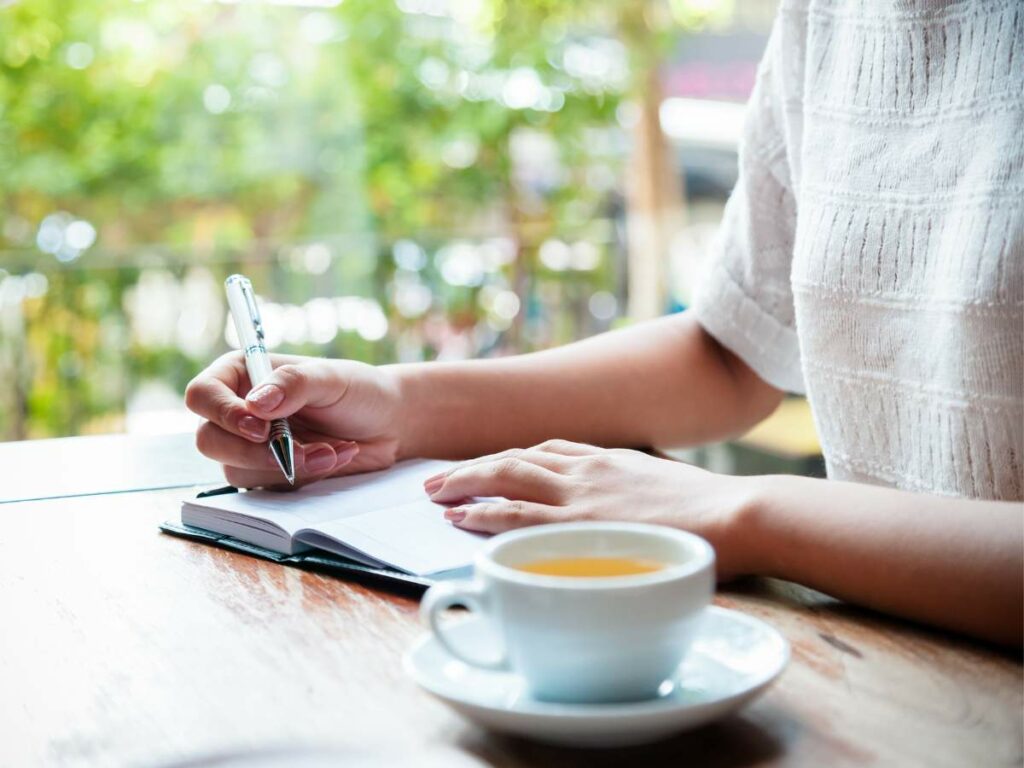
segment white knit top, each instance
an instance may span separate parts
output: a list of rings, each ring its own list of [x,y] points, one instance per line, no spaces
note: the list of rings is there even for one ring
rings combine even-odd
[[[774,386],[809,396],[830,477],[947,495],[1006,500],[1023,499],[1024,431],[1024,0],[783,0],[748,109],[739,180],[727,205],[715,253],[694,305],[703,326]]]

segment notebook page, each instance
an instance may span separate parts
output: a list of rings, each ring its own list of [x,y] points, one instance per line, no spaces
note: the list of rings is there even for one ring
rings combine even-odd
[[[452,466],[452,461],[413,460],[400,463],[386,470],[320,481],[292,492],[254,491],[189,500],[189,506],[205,508],[210,517],[222,518],[240,515],[274,524],[296,539],[321,548],[332,549],[318,536],[302,536],[300,532],[322,534],[373,559],[412,573],[423,574],[463,567],[469,564],[483,537],[453,527],[443,517],[444,506],[431,503],[423,491],[423,480]]]
[[[413,574],[423,575],[465,567],[469,565],[485,537],[455,527],[442,518],[444,507],[422,499],[335,520],[318,525],[315,531],[332,538],[372,558]],[[308,541],[316,546],[330,550],[329,542],[307,540],[305,530],[296,534],[297,541]]]
[[[315,527],[320,523],[425,498],[422,483],[426,478],[451,466],[451,461],[412,460],[400,463],[387,470],[328,479],[288,492],[259,490],[192,499],[187,502],[192,506],[203,507],[217,512],[244,515],[274,523],[290,535],[303,528]]]
[[[289,495],[301,499],[302,503],[292,505],[291,513],[306,522],[309,526],[365,513],[369,511],[427,499],[422,484],[427,478],[453,466],[454,462],[427,460],[412,460],[399,463],[386,470],[320,481]],[[257,495],[255,503],[280,508],[281,493],[260,491],[250,495]]]

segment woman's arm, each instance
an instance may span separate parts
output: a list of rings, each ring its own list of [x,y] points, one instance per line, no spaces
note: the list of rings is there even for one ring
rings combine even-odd
[[[297,480],[300,485],[328,476],[386,468],[398,458],[417,456],[465,458],[513,446],[524,446],[551,437],[569,437],[613,446],[696,443],[744,431],[775,409],[782,396],[707,334],[690,314],[683,313],[545,352],[517,357],[452,363],[426,363],[375,367],[351,361],[273,355],[274,373],[252,392],[242,357],[237,352],[225,355],[196,377],[186,389],[186,405],[207,420],[196,433],[199,451],[223,465],[228,482],[244,487],[279,486],[282,479],[265,446],[270,419],[289,418],[297,441],[296,453]]]
[[[719,475],[684,464],[628,450],[606,450],[559,440],[529,449],[511,451],[465,463],[427,482],[426,489],[433,500],[456,505],[445,513],[454,524],[471,530],[498,532],[525,525],[573,520],[627,520],[675,526],[701,534],[715,546],[720,579],[749,574],[773,576],[798,582],[861,605],[1006,644],[1021,645],[1024,602],[1024,504],[962,500],[842,482],[787,476],[739,477]],[[473,502],[473,497],[504,497],[508,500]]]
[[[780,476],[756,478],[751,501],[739,524],[751,572],[795,581],[862,605],[1007,644],[1021,645],[1024,615],[1024,506],[1018,503],[962,500],[842,482]]]
[[[548,351],[498,359],[389,366],[399,376],[405,435],[400,455],[465,458],[516,446],[524,447],[549,438],[567,438],[611,447],[696,444],[742,433],[771,413],[783,396],[708,335],[689,312],[644,323]]]

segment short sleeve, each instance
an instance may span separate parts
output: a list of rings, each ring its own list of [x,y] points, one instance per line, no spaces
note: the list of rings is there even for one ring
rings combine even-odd
[[[781,56],[780,28],[777,22],[769,41],[747,109],[739,156],[739,177],[724,210],[723,219],[695,294],[693,309],[699,322],[712,336],[747,363],[763,379],[777,388],[802,394],[805,390],[795,323],[791,280],[792,258],[797,211],[791,180],[790,152],[785,121],[784,63]]]

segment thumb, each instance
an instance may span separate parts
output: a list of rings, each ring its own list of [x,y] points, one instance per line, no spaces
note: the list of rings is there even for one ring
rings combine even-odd
[[[265,419],[274,419],[287,417],[307,406],[318,407],[328,407],[338,402],[347,390],[347,382],[336,374],[328,365],[314,364],[286,364],[275,369],[272,374],[246,396],[246,404],[253,414]]]

